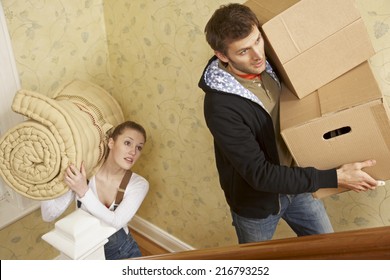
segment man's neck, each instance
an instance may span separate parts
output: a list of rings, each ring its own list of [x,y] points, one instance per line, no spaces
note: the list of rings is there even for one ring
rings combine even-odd
[[[261,79],[261,74],[257,74],[243,73],[236,73],[228,63],[225,68],[231,73],[239,77],[245,79],[250,80],[257,79],[255,78]]]
[[[262,74],[235,74],[238,76],[245,79],[251,80],[262,77],[260,75]]]

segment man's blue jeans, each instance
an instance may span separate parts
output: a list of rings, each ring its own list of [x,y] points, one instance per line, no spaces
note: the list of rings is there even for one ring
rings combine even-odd
[[[264,219],[248,218],[240,216],[232,211],[233,224],[236,230],[238,240],[240,244],[254,242],[263,241],[272,239],[280,218],[284,219],[287,223],[298,236],[327,233],[333,232],[333,228],[322,202],[322,201],[313,198],[312,194],[308,193],[293,195],[280,195],[280,204],[281,206],[280,213],[276,215],[271,215]]]

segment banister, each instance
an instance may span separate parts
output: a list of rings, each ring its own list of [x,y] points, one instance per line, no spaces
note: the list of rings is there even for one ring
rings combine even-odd
[[[138,259],[149,260],[248,260],[253,259],[282,260],[293,259],[298,260],[303,259],[332,260],[347,259],[351,260],[364,259],[390,259],[390,226],[381,227],[317,235],[280,239],[261,242],[236,245],[214,248],[210,248],[143,257]]]

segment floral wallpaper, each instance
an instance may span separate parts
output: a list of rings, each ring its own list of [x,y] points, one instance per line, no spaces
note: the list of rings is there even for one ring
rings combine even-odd
[[[193,1],[105,1],[106,28],[110,56],[111,72],[114,82],[114,95],[122,105],[126,116],[146,125],[150,137],[143,156],[136,169],[150,180],[151,190],[139,211],[139,215],[171,234],[195,247],[212,247],[235,242],[228,209],[219,186],[215,167],[212,140],[205,124],[203,116],[203,95],[197,86],[203,67],[212,53],[205,43],[203,32],[204,25],[213,10],[225,1],[213,1],[209,2],[197,0]]]
[[[1,0],[7,21],[22,88],[37,91],[48,95],[57,89],[60,84],[68,82],[72,79],[76,78],[93,81],[106,88],[110,88],[111,79],[109,74],[108,53],[105,30],[102,0],[69,1],[59,0],[34,0],[30,1],[20,0]]]
[[[18,69],[23,88],[39,91],[48,95],[62,83],[74,78],[80,78],[95,82],[110,91],[121,104],[125,116],[143,124],[148,134],[148,140],[142,156],[136,166],[135,171],[146,177],[150,183],[150,191],[139,211],[139,216],[186,243],[196,248],[204,248],[236,244],[236,237],[231,222],[230,214],[220,187],[216,170],[211,136],[205,124],[203,114],[203,93],[197,86],[202,70],[212,53],[204,39],[203,28],[214,10],[221,5],[231,1],[182,0],[89,0],[79,1],[49,0],[0,0],[5,11]],[[346,193],[329,197],[324,201],[336,231],[390,225],[390,181],[386,186],[364,194]],[[367,1],[356,0],[377,53],[370,61],[385,96],[390,97],[390,2],[386,0]],[[282,221],[275,238],[289,237],[294,235]]]

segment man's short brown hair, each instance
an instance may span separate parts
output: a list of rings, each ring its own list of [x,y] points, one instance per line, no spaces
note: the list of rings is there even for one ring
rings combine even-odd
[[[223,5],[218,8],[214,13],[206,25],[204,30],[207,42],[213,50],[226,54],[228,44],[234,41],[242,39],[248,36],[252,31],[254,26],[260,29],[260,24],[256,16],[250,8],[242,4],[232,3],[233,4]]]

